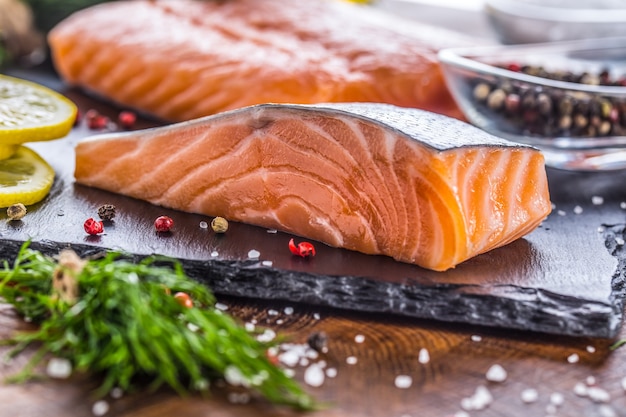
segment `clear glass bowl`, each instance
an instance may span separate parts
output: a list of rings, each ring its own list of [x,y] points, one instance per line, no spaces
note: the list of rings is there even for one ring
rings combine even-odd
[[[484,8],[488,19],[500,40],[504,43],[513,44],[540,42],[553,42],[557,41],[606,37],[626,36],[626,3],[622,0],[486,0]]]
[[[544,152],[547,164],[553,167],[571,170],[609,170],[626,168],[626,38],[606,38],[600,39],[525,45],[505,46],[501,45],[480,47],[445,49],[438,53],[448,86],[469,122],[493,134],[516,142],[534,145]]]

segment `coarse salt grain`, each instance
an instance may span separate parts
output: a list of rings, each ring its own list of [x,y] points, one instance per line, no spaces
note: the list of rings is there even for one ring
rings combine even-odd
[[[488,370],[486,374],[486,379],[491,382],[501,382],[505,381],[507,377],[507,373],[505,369],[500,365],[498,364],[493,364]]]
[[[236,393],[238,392],[229,392],[227,398],[230,404],[247,404],[250,400],[250,394],[246,392]]]
[[[110,392],[110,396],[114,399],[119,399],[123,397],[124,392],[121,388],[117,387],[114,387]]]
[[[626,202],[621,202],[620,204],[620,208],[625,209],[626,209]]]
[[[200,328],[196,324],[192,323],[187,323],[187,328],[192,332],[197,332]]]
[[[587,352],[590,353],[594,353],[596,352],[596,348],[593,346],[590,345],[586,347]]]
[[[604,202],[604,198],[600,196],[593,196],[591,199],[592,204],[597,205],[602,205]]]
[[[573,390],[576,395],[580,397],[584,397],[588,395],[588,388],[584,383],[578,382],[580,383],[576,383]]]
[[[67,359],[61,358],[51,358],[48,362],[46,370],[46,373],[49,377],[59,379],[65,379],[69,377],[72,373],[72,366],[71,362]]]
[[[294,311],[293,307],[291,307],[287,306],[289,307],[285,307],[283,311],[285,315],[291,315],[295,312]]]
[[[279,312],[278,311],[273,309],[269,309],[267,312],[267,314],[271,316],[275,316],[279,314]]]
[[[561,406],[564,402],[564,398],[563,394],[557,392],[550,394],[550,403],[556,406]]]
[[[611,399],[610,394],[605,390],[601,388],[594,386],[588,388],[587,396],[594,402],[599,403],[606,403],[610,401]]]
[[[626,377],[623,377],[621,381],[621,386],[624,391],[626,391]]]
[[[210,255],[211,257],[215,257],[214,258],[219,256],[219,253],[216,251],[212,251]]]
[[[576,353],[574,353],[567,357],[568,364],[569,363],[575,363],[579,362],[579,355]]]
[[[258,259],[260,256],[260,252],[257,250],[253,249],[248,252],[248,258],[251,259]]]
[[[245,329],[249,332],[253,332],[255,329],[255,324],[250,322],[246,322],[244,325]]]
[[[598,415],[601,417],[618,417],[618,416],[617,412],[610,406],[604,404],[598,407]]]
[[[588,386],[592,386],[596,384],[597,381],[595,377],[593,376],[588,376],[585,380],[585,381]]]
[[[102,416],[109,412],[109,403],[103,400],[99,400],[94,403],[92,407],[92,414],[96,416]]]
[[[539,396],[537,390],[535,389],[529,388],[523,390],[520,395],[521,400],[525,403],[533,403],[537,401]]]
[[[358,343],[363,343],[365,339],[365,336],[360,334],[357,334],[354,339],[355,342]]]
[[[482,341],[482,336],[478,335],[472,335],[471,338],[471,340],[475,342],[479,342]]]
[[[357,362],[357,358],[353,356],[350,356],[346,358],[346,363],[352,365],[356,364]]]
[[[604,226],[599,226],[597,229],[598,233],[601,233],[605,231],[606,230]]]
[[[566,214],[567,213],[563,210],[558,210],[557,213],[559,216],[565,216]]]
[[[337,376],[337,369],[335,368],[327,368],[326,371],[326,376],[330,378],[333,378]]]
[[[407,389],[411,387],[412,383],[412,377],[408,375],[397,375],[394,381],[394,385],[398,388],[403,389]]]
[[[577,205],[577,206],[574,207],[573,212],[576,214],[581,214],[583,212],[583,208],[582,207]]]
[[[277,232],[277,230],[275,229],[269,229],[268,228],[267,233],[272,234],[276,234]]]
[[[269,260],[265,260],[261,262],[263,266],[271,267],[273,264],[273,262]]]
[[[263,333],[257,336],[257,340],[261,342],[269,342],[273,340],[276,336],[276,334],[273,330],[269,329],[265,329]]]
[[[226,304],[220,303],[219,302],[215,304],[215,308],[219,310],[224,311],[228,310],[228,306]]]
[[[421,348],[418,355],[418,359],[419,363],[424,364],[428,363],[430,361],[430,357],[429,352],[426,348]]]
[[[229,385],[236,386],[242,386],[246,387],[249,386],[249,382],[247,378],[243,375],[239,368],[233,365],[228,365],[224,371],[224,378]]]
[[[477,387],[474,393],[471,397],[464,398],[461,402],[461,406],[464,410],[469,411],[477,410],[476,411],[482,410],[488,407],[493,401],[493,397],[487,387],[481,385]]]
[[[202,221],[199,223],[199,227],[202,229],[208,229],[208,223],[204,221]]]
[[[459,411],[452,415],[452,417],[470,417],[470,416],[467,412],[463,411]]]
[[[313,316],[315,320],[320,320],[321,317],[319,313],[314,313]]]
[[[323,368],[320,364],[314,363],[307,367],[304,373],[304,382],[309,385],[315,387],[319,387],[324,383],[325,375]]]
[[[553,415],[557,413],[557,406],[556,406],[553,404],[548,404],[545,409],[546,414],[549,415]]]
[[[620,246],[622,246],[626,243],[624,239],[621,237],[616,237],[615,240],[616,244]]]

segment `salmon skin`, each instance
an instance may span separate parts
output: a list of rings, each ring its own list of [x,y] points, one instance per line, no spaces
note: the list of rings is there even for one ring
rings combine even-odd
[[[52,58],[58,72],[68,83],[83,88],[124,106],[134,108],[168,121],[184,121],[236,108],[265,103],[380,102],[429,110],[461,118],[461,113],[447,90],[436,54],[441,47],[469,45],[470,41],[465,37],[445,30],[407,21],[371,8],[336,0],[232,0],[224,1],[162,0],[111,1],[80,11],[59,24],[49,35]]]
[[[380,254],[437,271],[447,270],[474,256],[510,242],[532,231],[551,211],[543,154],[534,148],[499,139],[461,121],[434,113],[382,104],[355,103],[349,104],[301,105],[266,104],[248,107],[177,124],[140,131],[105,134],[85,139],[76,144],[76,182],[183,211],[214,216],[288,232],[331,245],[370,254]]]

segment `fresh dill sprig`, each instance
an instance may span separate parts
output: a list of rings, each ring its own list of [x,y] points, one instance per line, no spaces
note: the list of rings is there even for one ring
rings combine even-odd
[[[609,348],[611,351],[615,350],[625,345],[626,345],[626,339],[620,339],[611,345]]]
[[[271,402],[306,409],[314,408],[314,402],[298,383],[289,377],[267,357],[267,350],[279,341],[260,341],[229,315],[215,308],[213,295],[205,286],[188,278],[179,262],[161,257],[150,257],[137,263],[121,258],[120,254],[110,252],[100,259],[65,265],[28,248],[28,243],[23,245],[12,267],[6,261],[0,273],[0,296],[21,314],[39,325],[38,331],[19,333],[4,343],[16,344],[10,355],[16,355],[29,345],[36,343],[40,348],[25,368],[11,379],[16,383],[35,377],[34,368],[49,354],[69,360],[75,371],[102,375],[102,382],[96,393],[101,397],[116,387],[126,390],[136,387],[139,381],[148,381],[151,388],[167,385],[181,394],[192,392],[208,392],[212,381],[221,377],[232,385],[239,385],[259,393]],[[193,301],[193,307],[187,307],[173,295],[184,291]],[[64,297],[72,284],[76,285],[77,298]]]

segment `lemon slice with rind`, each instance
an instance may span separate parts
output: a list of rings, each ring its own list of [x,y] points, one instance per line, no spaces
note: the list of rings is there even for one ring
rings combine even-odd
[[[16,150],[13,155],[0,161],[0,207],[8,207],[19,202],[25,205],[30,205],[38,202],[44,199],[49,192],[55,177],[55,173],[52,167],[34,151],[29,148],[20,145]]]
[[[56,139],[66,136],[72,128],[75,122],[77,109],[74,103],[62,95],[39,84],[8,76],[0,75],[0,158],[6,158],[16,151],[19,145],[27,142],[42,141]]]

